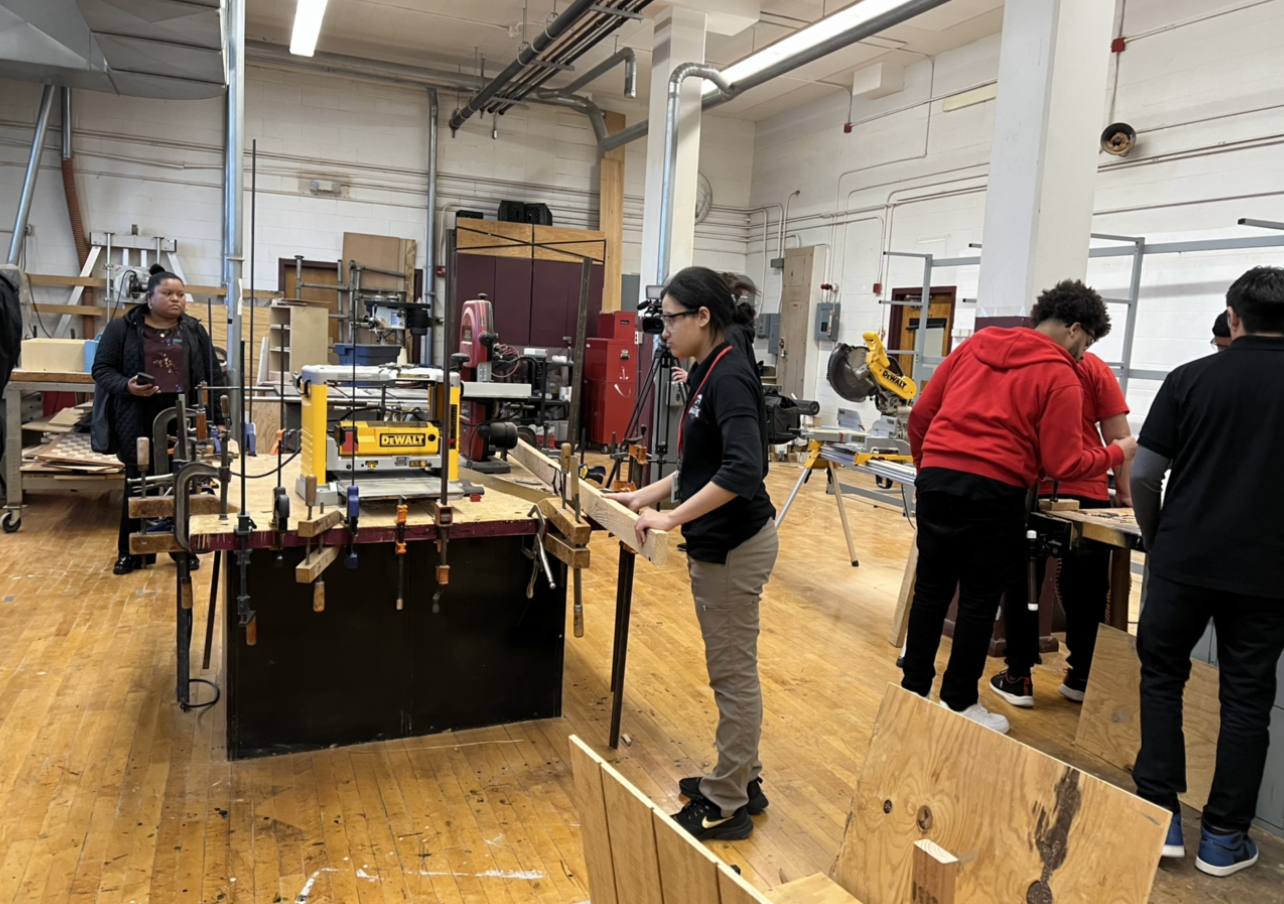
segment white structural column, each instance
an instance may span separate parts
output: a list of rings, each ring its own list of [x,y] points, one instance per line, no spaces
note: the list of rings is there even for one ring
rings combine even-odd
[[[985,316],[1025,315],[1040,291],[1065,278],[1083,279],[1086,273],[1099,146],[1115,0],[1022,0],[1005,5],[993,143],[986,204],[978,294],[979,307]]]
[[[705,61],[706,13],[674,6],[662,11],[656,20],[652,58],[647,147],[642,259],[643,302],[645,286],[658,279],[660,216],[665,149],[665,127],[669,79],[674,69],[685,63]],[[702,79],[692,78],[683,83],[678,153],[674,174],[675,183],[672,238],[669,260],[669,275],[691,264],[694,250],[694,220],[698,175]]]

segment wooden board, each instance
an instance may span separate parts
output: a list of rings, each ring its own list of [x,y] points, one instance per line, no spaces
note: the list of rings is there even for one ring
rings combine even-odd
[[[916,576],[918,557],[917,539],[916,534],[912,538],[888,638],[888,642],[899,649],[905,642],[908,626],[909,614],[913,599],[916,583]]]
[[[343,521],[346,515],[345,510],[339,507],[332,507],[330,511],[317,515],[311,519],[303,518],[296,523],[296,530],[300,537],[310,538],[319,536]],[[307,511],[306,506],[303,511]]]
[[[172,533],[159,533],[130,533],[129,546],[131,555],[151,555],[161,553],[182,552],[183,548]]]
[[[296,566],[296,583],[313,583],[319,578],[326,568],[336,560],[344,547],[336,546],[321,547],[314,551]]]
[[[767,895],[774,904],[862,904],[825,874],[817,873],[808,877],[790,882],[772,889]]]
[[[601,769],[608,830],[616,879],[616,895],[618,904],[664,904],[651,801],[609,764],[601,763]]]
[[[771,904],[771,899],[765,896],[740,875],[735,872],[726,863],[719,863],[719,890],[721,904]]]
[[[106,289],[106,280],[102,278],[37,274],[27,274],[30,284],[34,286],[62,286]],[[203,296],[207,295],[221,297],[226,294],[222,286],[185,285],[188,294]]]
[[[1111,545],[1128,547],[1141,537],[1140,528],[1137,523],[1132,509],[1096,509],[1077,511],[1059,511],[1054,513],[1057,517],[1074,522],[1079,528],[1084,538]]]
[[[910,900],[914,842],[927,837],[961,859],[956,895],[959,904],[1030,901],[1143,904],[1148,901],[1170,816],[1167,811],[901,688],[889,685],[882,703],[833,874],[837,882],[867,904],[898,904]]]
[[[501,257],[511,257],[529,259],[531,255],[532,224],[468,219],[463,219],[456,222],[457,249],[461,252]]]
[[[47,374],[83,371],[85,340],[77,339],[30,338],[21,341],[21,365],[24,370],[42,372]]]
[[[638,516],[620,504],[607,498],[602,491],[585,481],[580,481],[581,513],[600,524],[632,550],[657,566],[663,565],[667,559],[668,532],[654,530],[649,532],[645,546],[638,545],[634,529]],[[557,464],[524,441],[519,441],[517,447],[508,452],[511,457],[551,488],[560,477],[560,470]]]
[[[1080,715],[1075,741],[1076,746],[1130,773],[1140,747],[1140,663],[1136,650],[1136,637],[1106,625],[1100,625],[1094,654],[1092,671]],[[1188,790],[1179,796],[1182,801],[1201,811],[1205,806],[1215,769],[1217,739],[1220,727],[1219,669],[1204,662],[1192,660],[1191,676],[1184,693],[1183,726],[1185,734]]]
[[[91,465],[121,470],[125,467],[115,455],[94,452],[91,447],[91,436],[87,433],[67,433],[59,436],[34,457],[41,462],[63,462],[75,464]]]
[[[664,904],[716,904],[719,900],[719,868],[722,862],[702,844],[696,841],[669,816],[658,809],[653,809],[652,814],[659,862]]]
[[[602,263],[606,256],[606,236],[601,232],[552,226],[534,225],[533,230],[533,257],[538,260],[553,260],[577,263],[584,257],[589,257],[596,263]]]
[[[956,857],[929,839],[921,839],[914,844],[913,859],[912,901],[916,904],[955,904],[957,876],[960,863]]]
[[[90,386],[94,386],[94,380],[92,374],[80,372],[73,372],[63,371],[59,372],[33,371],[19,368],[14,370],[10,377],[10,382],[38,382],[86,384]]]
[[[600,207],[598,228],[606,239],[606,254],[602,303],[602,312],[621,310],[623,224],[624,220],[625,148],[621,147],[604,153],[599,164]],[[603,111],[608,132],[617,133],[625,128],[626,118],[624,114],[611,111]]]
[[[158,518],[171,517],[174,513],[174,504],[175,500],[173,496],[150,496],[130,498],[129,513],[131,518]],[[218,495],[198,494],[188,496],[188,507],[189,515],[216,515],[220,513],[221,505]],[[238,512],[237,506],[229,500],[228,512]]]
[[[602,759],[575,734],[569,737],[569,757],[572,770],[591,900],[599,904],[617,904],[615,876],[603,788]]]
[[[592,526],[582,519],[576,521],[573,509],[562,509],[560,499],[545,497],[540,500],[538,504],[546,519],[550,520],[555,528],[573,545],[584,546],[590,541]]]
[[[548,533],[544,538],[544,547],[548,553],[571,568],[576,569],[588,568],[590,563],[590,552],[588,548],[570,546],[557,536]]]

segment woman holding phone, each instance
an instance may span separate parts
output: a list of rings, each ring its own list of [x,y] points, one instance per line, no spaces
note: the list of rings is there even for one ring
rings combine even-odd
[[[674,818],[697,839],[741,839],[754,831],[749,815],[760,813],[768,804],[761,786],[758,752],[762,718],[762,701],[757,660],[760,598],[775,563],[778,550],[773,507],[763,481],[767,471],[767,428],[762,388],[753,363],[732,337],[753,319],[752,306],[734,296],[721,275],[707,268],[691,267],[678,272],[666,286],[662,300],[663,337],[674,357],[696,359],[687,379],[691,395],[678,430],[679,471],[645,487],[612,497],[636,512],[672,498],[681,503],[670,511],[643,511],[636,525],[640,543],[648,530],[682,528],[696,612],[705,645],[707,669],[720,716],[715,739],[719,759],[711,775],[682,779],[679,789],[690,801]]]
[[[101,336],[94,359],[93,376],[105,404],[95,407],[95,417],[106,417],[107,424],[95,424],[95,434],[109,436],[110,448],[96,450],[114,452],[126,467],[126,478],[139,478],[136,456],[137,438],[152,436],[155,417],[175,404],[179,391],[191,398],[193,390],[202,383],[222,385],[222,368],[216,361],[210,336],[200,322],[186,314],[186,291],[182,280],[159,265],[152,265],[144,303],[111,321]],[[128,516],[128,491],[122,505],[115,574],[124,575],[145,564],[141,556],[132,556],[129,549],[129,534],[139,530],[139,521]]]

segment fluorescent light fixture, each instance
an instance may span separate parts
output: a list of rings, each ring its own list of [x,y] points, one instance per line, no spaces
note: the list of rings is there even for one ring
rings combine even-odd
[[[290,45],[290,54],[310,57],[314,54],[328,0],[296,0],[296,10]]]
[[[906,5],[907,0],[862,0],[816,22],[722,70],[722,74],[728,83],[732,84],[758,73],[777,62],[805,51],[834,36]],[[711,82],[706,81],[702,94],[707,96],[720,90]]]

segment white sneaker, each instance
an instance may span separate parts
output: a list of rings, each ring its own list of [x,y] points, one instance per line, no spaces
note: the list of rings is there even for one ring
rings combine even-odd
[[[962,711],[955,711],[942,701],[940,705],[963,717],[1002,734],[1007,734],[1011,728],[1007,719],[1002,715],[990,713],[985,707],[978,702]]]

